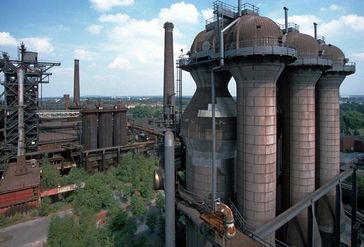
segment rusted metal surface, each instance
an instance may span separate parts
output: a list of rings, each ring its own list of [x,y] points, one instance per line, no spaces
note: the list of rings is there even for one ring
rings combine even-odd
[[[140,142],[122,146],[103,148],[90,150],[86,150],[82,152],[82,166],[88,171],[93,171],[106,170],[111,165],[115,165],[119,163],[121,159],[122,153],[132,150],[136,150],[140,152],[146,150],[156,143],[153,141],[148,141],[144,142]]]
[[[104,104],[99,106],[99,110],[101,110],[98,115],[98,148],[104,148],[111,147],[113,144],[113,120],[112,122],[113,116],[113,106]]]
[[[40,174],[40,170],[37,162],[27,162],[27,170],[25,174],[16,176],[16,164],[14,163],[9,164],[4,174],[0,184],[0,213],[9,214],[13,214],[18,210],[23,211],[32,207],[39,207],[39,192]]]
[[[114,139],[113,140],[113,144],[114,146],[123,145],[127,144],[128,140],[127,133],[127,119],[126,115],[127,109],[124,105],[120,104],[114,106],[113,126],[114,133],[113,134]]]

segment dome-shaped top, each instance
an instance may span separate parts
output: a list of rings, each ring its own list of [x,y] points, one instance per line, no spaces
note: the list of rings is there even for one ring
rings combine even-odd
[[[329,44],[330,45],[325,44],[321,44],[322,54],[323,58],[329,59],[332,60],[334,66],[335,65],[344,65],[345,63],[345,56],[341,49],[333,45]]]
[[[196,36],[192,44],[190,51],[192,53],[204,51],[213,50],[215,49],[216,39],[215,31],[213,30],[206,32],[206,30],[203,30]]]
[[[298,51],[297,52],[298,57],[302,58],[313,57],[317,57],[319,54],[320,47],[317,41],[311,36],[306,34],[300,33],[297,31],[292,31],[294,32],[289,32],[286,36],[286,42],[288,46],[289,47],[294,48]]]
[[[282,32],[278,25],[272,20],[266,17],[249,14],[241,16],[238,22],[234,26],[231,30],[232,34],[231,36],[231,40],[227,39],[226,42],[227,46],[229,43],[233,44],[227,47],[231,48],[236,48],[256,46],[268,46],[278,44],[282,37]]]

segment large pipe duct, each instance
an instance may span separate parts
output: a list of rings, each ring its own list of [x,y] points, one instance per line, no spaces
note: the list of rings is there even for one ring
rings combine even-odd
[[[73,98],[75,107],[80,107],[80,83],[79,66],[79,61],[80,60],[76,59],[74,61],[74,100]]]
[[[26,173],[25,149],[25,135],[24,114],[24,81],[25,73],[24,69],[20,67],[17,70],[18,92],[18,107],[17,105],[18,111],[18,136],[17,157],[17,161],[16,166],[15,175],[22,175]]]
[[[174,133],[169,129],[165,132],[164,141],[164,145],[165,177],[165,187],[164,185],[165,193],[165,213],[166,217],[165,226],[165,241],[166,247],[175,247],[175,152]]]
[[[18,144],[17,155],[20,156],[24,156],[25,154],[25,142],[24,121],[24,69],[20,68],[17,70],[18,88]]]
[[[173,44],[173,31],[174,25],[170,22],[166,22],[164,25],[165,32],[164,51],[164,80],[163,103],[163,108],[164,120],[174,122],[175,112],[175,101],[174,78],[174,67]]]

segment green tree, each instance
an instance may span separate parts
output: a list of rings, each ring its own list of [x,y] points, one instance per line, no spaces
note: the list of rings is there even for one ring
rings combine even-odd
[[[146,211],[144,199],[139,196],[135,194],[131,196],[131,205],[132,211],[135,216],[143,216]]]
[[[41,170],[41,178],[42,176],[41,182],[44,187],[49,188],[55,187],[59,185],[60,185],[61,177],[60,173],[54,165],[51,165],[47,159],[45,159],[42,161]]]
[[[109,229],[112,234],[115,246],[130,246],[131,242],[132,244],[135,237],[134,234],[137,228],[137,226],[134,220],[127,215],[125,211],[120,211],[110,220]]]
[[[154,231],[158,225],[159,213],[158,211],[154,210],[149,210],[149,211],[146,218],[146,224],[150,230],[150,231],[154,232]]]
[[[51,205],[52,201],[50,197],[44,197],[41,201],[41,202],[39,210],[39,214],[40,216],[44,216],[48,215],[48,214],[51,210],[52,209]]]
[[[86,180],[88,176],[85,170],[81,168],[72,168],[68,175],[63,176],[62,179],[62,185],[75,184],[79,185]]]

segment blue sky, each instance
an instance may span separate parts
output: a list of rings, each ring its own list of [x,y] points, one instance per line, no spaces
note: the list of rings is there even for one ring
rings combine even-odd
[[[181,49],[188,50],[196,34],[204,28],[204,20],[211,15],[212,1],[126,0],[9,0],[1,0],[2,9],[0,27],[0,51],[7,51],[13,58],[17,58],[17,47],[22,40],[30,50],[39,51],[39,60],[61,61],[62,65],[52,70],[51,84],[43,86],[43,96],[60,96],[66,93],[72,94],[73,70],[73,58],[79,58],[81,70],[81,95],[106,95],[110,96],[151,95],[162,95],[163,65],[163,23],[168,20],[175,23],[174,36],[175,58]],[[318,34],[326,37],[326,42],[336,45],[342,49],[347,57],[357,65],[357,72],[346,79],[341,87],[341,94],[364,94],[364,0],[334,1],[263,0],[250,2],[260,7],[260,14],[283,24],[283,6],[289,7],[289,21],[299,24],[301,32],[313,35],[313,21],[318,23]],[[195,85],[188,73],[184,73],[184,95],[192,95],[195,90]],[[229,84],[230,91],[235,95],[235,82]],[[238,5],[236,0],[225,0],[227,4]]]

